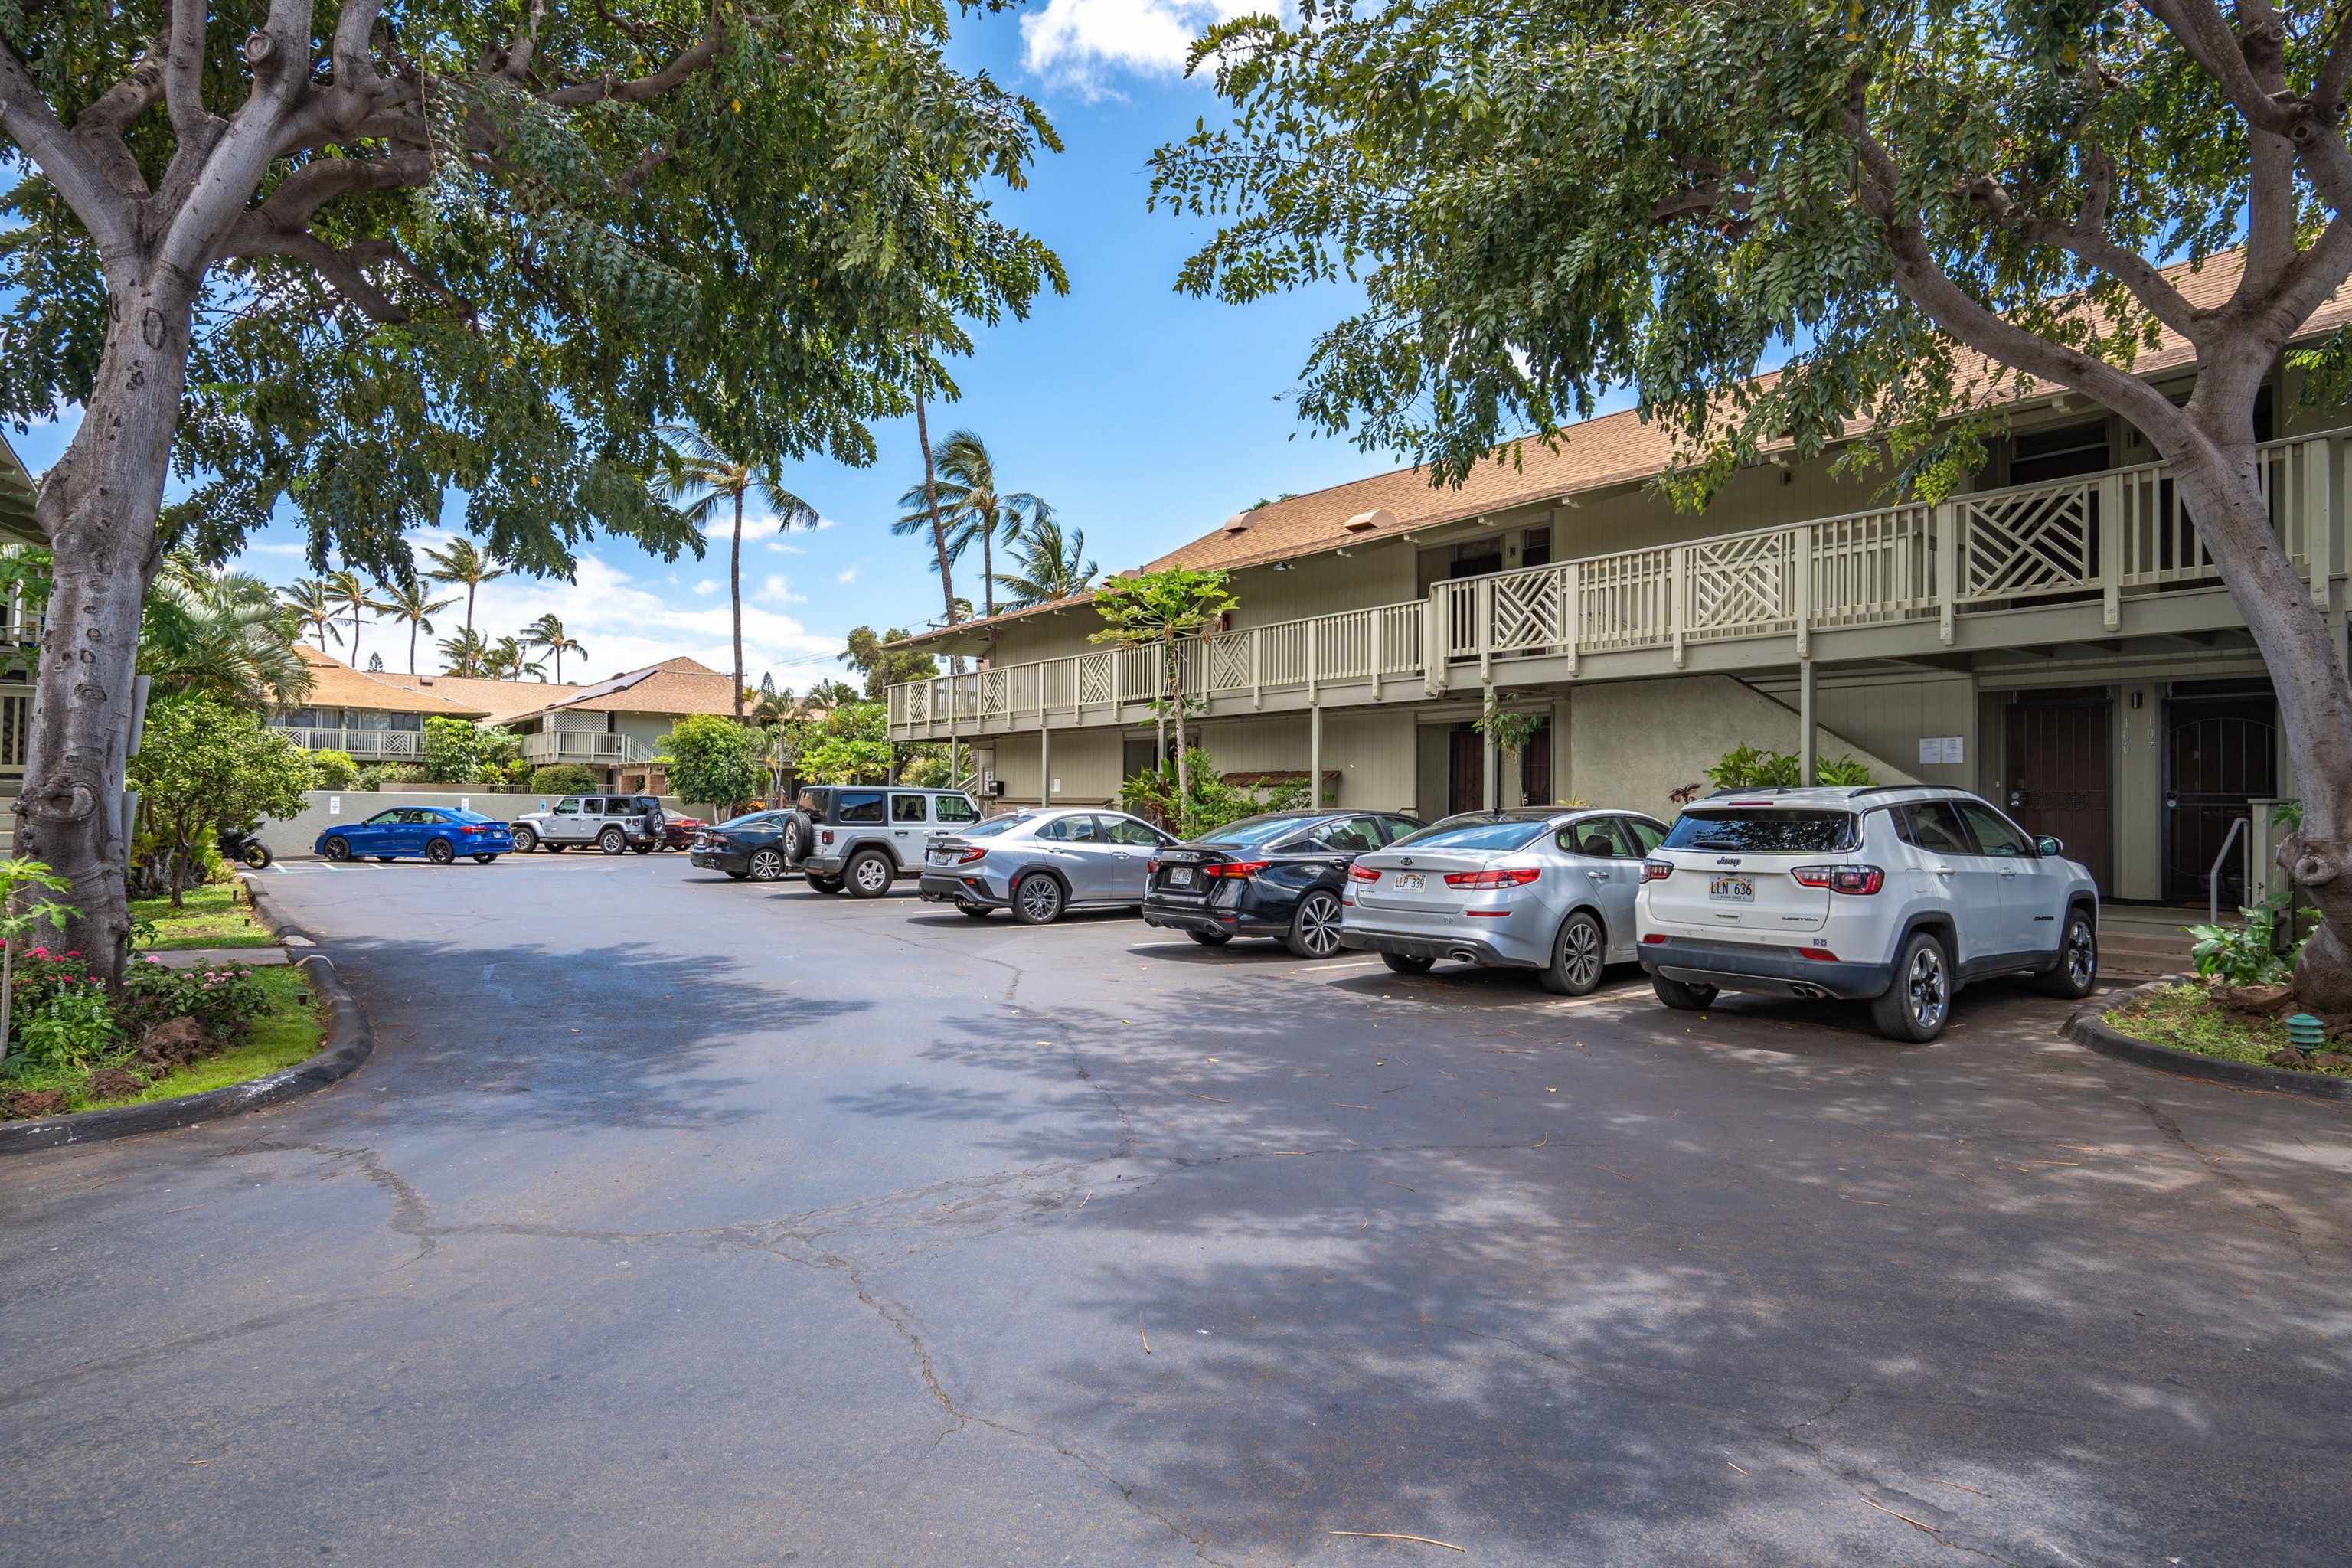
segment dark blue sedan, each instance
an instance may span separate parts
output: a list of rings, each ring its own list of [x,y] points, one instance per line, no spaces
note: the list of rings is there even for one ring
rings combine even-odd
[[[347,861],[366,857],[386,862],[405,857],[421,857],[436,865],[448,865],[462,854],[486,865],[514,847],[506,824],[468,810],[439,806],[389,807],[361,822],[329,828],[315,841],[315,853],[331,861]]]

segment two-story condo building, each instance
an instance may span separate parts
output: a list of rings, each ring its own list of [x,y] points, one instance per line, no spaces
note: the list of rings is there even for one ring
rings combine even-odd
[[[358,762],[412,765],[422,761],[424,720],[434,715],[473,721],[482,719],[483,708],[422,688],[404,687],[383,673],[362,671],[314,646],[298,644],[312,681],[304,707],[271,714],[267,722],[306,751],[341,751]]]
[[[1881,782],[1921,781],[1978,788],[2091,865],[2110,897],[2203,900],[2209,868],[2249,800],[2292,793],[2267,673],[2147,441],[2117,415],[2046,393],[2010,405],[2008,431],[1967,491],[1933,505],[1890,499],[1817,461],[1768,460],[1736,475],[1702,513],[1677,512],[1652,484],[1672,458],[1669,435],[1630,412],[1592,419],[1444,489],[1404,469],[1254,508],[1149,565],[1223,569],[1240,603],[1225,625],[1181,650],[1202,742],[1228,773],[1313,773],[1339,805],[1437,815],[1486,805],[1577,799],[1670,815],[1736,744],[1862,760]],[[1083,596],[923,634],[909,642],[984,661],[974,672],[892,688],[892,738],[963,741],[1012,801],[1104,801],[1154,754],[1152,657],[1091,644],[1100,618]],[[2281,542],[2344,637],[2351,410],[2306,406],[2298,373],[2281,367],[2261,413],[2263,471]],[[1516,761],[1502,758],[1472,725],[1489,698],[1544,726]],[[2189,396],[2196,368],[2189,344],[2169,333],[2136,369],[2178,400]],[[2200,305],[2225,300],[2237,280],[2234,255],[2174,278]],[[2350,289],[2306,323],[2314,338],[2352,319]]]

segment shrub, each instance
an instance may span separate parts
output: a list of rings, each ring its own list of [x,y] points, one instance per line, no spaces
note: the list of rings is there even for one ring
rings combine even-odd
[[[347,752],[335,750],[323,750],[309,753],[309,759],[315,780],[312,788],[331,791],[350,790],[357,784],[361,777],[361,768]]]
[[[186,969],[170,969],[152,958],[131,966],[124,978],[123,1024],[135,1037],[152,1026],[182,1016],[193,1017],[214,1040],[225,1046],[240,1042],[268,1005],[267,994],[249,966],[232,963]]]
[[[37,1080],[63,1074],[82,1074],[122,1053],[122,1034],[102,986],[96,984],[62,988],[37,1008],[26,1010],[14,1034],[9,1056],[0,1062],[0,1074],[21,1080]]]
[[[666,764],[672,791],[683,800],[723,810],[759,794],[769,779],[760,759],[765,738],[757,731],[719,715],[693,715],[680,719],[656,745],[657,755]]]
[[[86,960],[78,952],[58,952],[41,945],[16,955],[12,966],[12,1030],[21,1027],[24,1020],[56,997],[71,991],[102,987],[102,982],[94,976]]]
[[[1706,773],[1717,789],[1795,788],[1801,784],[1801,759],[1794,754],[1759,750],[1744,743],[1726,752]],[[1850,755],[1829,760],[1816,760],[1814,784],[1838,787],[1862,787],[1876,782],[1867,766]]]
[[[178,903],[181,889],[194,883],[200,869],[209,880],[218,861],[212,840],[220,826],[250,827],[266,816],[293,817],[305,809],[314,777],[310,760],[283,736],[264,728],[256,715],[208,698],[179,697],[160,701],[150,708],[141,749],[129,765],[128,783],[141,793],[143,827],[161,854],[148,868]]]
[[[528,774],[528,787],[531,792],[557,795],[593,793],[600,787],[598,773],[584,764],[565,763],[541,766]]]
[[[359,790],[372,792],[381,791],[394,771],[389,764],[379,763],[359,766],[356,785]]]
[[[953,781],[948,759],[944,752],[935,752],[911,757],[900,768],[900,782],[916,787],[946,788],[951,786]]]
[[[1190,783],[1190,800],[1179,809],[1177,768],[1169,763],[1140,771],[1124,783],[1118,797],[1122,808],[1160,825],[1185,838],[1196,837],[1240,818],[1275,808],[1256,792],[1227,782],[1206,752],[1196,747],[1184,753],[1184,768]],[[1295,787],[1303,798],[1307,786],[1302,782],[1287,787]]]
[[[2197,974],[2240,986],[2283,984],[2292,981],[2299,942],[2284,953],[2278,952],[2278,905],[2241,908],[2244,924],[2235,928],[2200,923],[2187,928],[2194,942],[2191,957]]]

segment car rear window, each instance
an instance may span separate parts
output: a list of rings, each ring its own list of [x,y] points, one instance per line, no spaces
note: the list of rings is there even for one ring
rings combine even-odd
[[[1663,846],[1669,849],[1718,850],[1748,853],[1824,853],[1850,847],[1853,842],[1854,818],[1847,812],[1766,808],[1755,810],[1725,809],[1687,812],[1675,823]]]
[[[1201,837],[1196,842],[1206,845],[1253,847],[1268,843],[1321,819],[1311,816],[1293,816],[1245,819],[1231,823]]]
[[[969,839],[972,837],[991,837],[1006,834],[1032,819],[1026,815],[1016,814],[992,818],[961,831],[960,837]]]
[[[1534,841],[1548,829],[1544,820],[1508,819],[1501,820],[1483,819],[1443,822],[1394,841],[1389,848],[1441,848],[1468,850],[1517,850]]]

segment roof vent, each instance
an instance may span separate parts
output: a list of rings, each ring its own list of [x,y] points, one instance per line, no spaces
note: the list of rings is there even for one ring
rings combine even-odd
[[[1346,530],[1351,533],[1362,533],[1394,526],[1397,521],[1392,513],[1384,509],[1373,509],[1349,518],[1344,525]]]
[[[1245,531],[1249,526],[1248,512],[1236,512],[1228,518],[1222,528],[1227,537],[1236,536]]]

